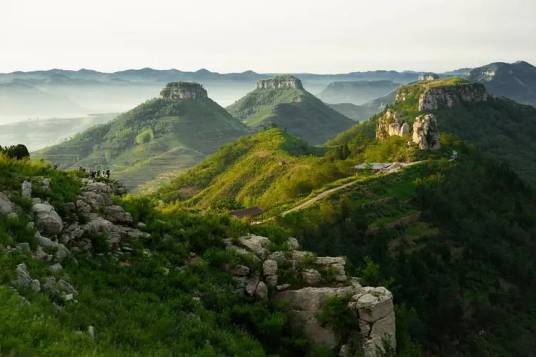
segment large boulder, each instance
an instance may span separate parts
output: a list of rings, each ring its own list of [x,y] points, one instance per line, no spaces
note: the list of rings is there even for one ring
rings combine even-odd
[[[35,279],[32,279],[29,273],[25,264],[23,263],[16,266],[16,279],[14,283],[17,287],[25,289],[30,289],[37,292],[41,290],[41,286],[39,280]]]
[[[63,223],[62,219],[55,210],[53,206],[47,203],[37,203],[33,205],[32,210],[34,212],[36,224],[37,228],[41,234],[52,237],[58,234],[62,231],[63,227]]]
[[[434,114],[424,114],[417,117],[413,125],[413,130],[412,141],[418,145],[419,149],[424,150],[435,150],[440,148],[439,133],[438,125],[437,120]]]

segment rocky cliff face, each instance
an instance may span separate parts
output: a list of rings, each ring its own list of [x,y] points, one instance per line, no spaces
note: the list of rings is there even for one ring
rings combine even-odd
[[[413,127],[412,141],[422,150],[435,150],[440,148],[439,135],[439,131],[437,122],[435,114],[425,114],[417,117],[414,122]]]
[[[382,287],[362,287],[357,278],[349,277],[345,270],[345,259],[341,257],[317,257],[310,252],[300,250],[297,240],[290,238],[287,244],[289,249],[282,251],[270,249],[271,243],[267,237],[250,235],[234,240],[226,240],[228,249],[252,262],[251,266],[240,265],[229,267],[237,284],[238,293],[258,299],[271,299],[287,302],[293,328],[304,332],[307,338],[312,342],[323,345],[333,350],[339,351],[339,356],[363,355],[367,357],[375,357],[388,350],[396,350],[396,337],[395,318],[392,293]],[[355,320],[354,329],[342,333],[331,326],[319,320],[319,316],[323,310],[328,300],[335,297],[346,300],[348,312]]]
[[[476,83],[471,83],[449,87],[435,87],[427,89],[420,95],[419,99],[418,110],[422,112],[454,107],[464,103],[478,103],[487,101],[488,96],[484,86]]]
[[[301,81],[297,78],[293,76],[279,76],[272,79],[261,80],[257,81],[257,89],[303,89]]]
[[[191,82],[173,82],[167,84],[165,88],[160,92],[162,99],[173,100],[190,99],[207,98],[207,91],[200,84]]]
[[[388,109],[385,113],[379,120],[376,135],[377,138],[383,140],[395,135],[400,136],[406,136],[410,134],[410,127],[408,123],[403,122],[399,114],[395,110]]]

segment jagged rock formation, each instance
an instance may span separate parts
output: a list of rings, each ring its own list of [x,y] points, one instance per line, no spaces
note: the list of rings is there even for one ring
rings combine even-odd
[[[163,99],[171,100],[194,99],[203,98],[207,98],[207,92],[202,85],[197,83],[191,82],[172,82],[167,84],[165,88],[160,93]]]
[[[388,109],[383,116],[379,119],[376,134],[377,139],[386,139],[391,136],[397,135],[398,136],[406,136],[410,134],[410,128],[408,123],[403,122],[399,114],[395,110]]]
[[[424,73],[420,75],[419,74],[418,80],[421,81],[429,81],[436,80],[440,78],[437,74],[429,72],[430,73]]]
[[[16,267],[16,277],[13,281],[14,287],[21,289],[30,289],[37,292],[42,292],[65,304],[71,302],[76,302],[77,290],[68,282],[67,277],[60,277],[63,268],[61,264],[64,260],[71,257],[72,252],[90,252],[97,236],[103,237],[115,256],[128,253],[131,249],[127,241],[148,235],[134,227],[134,222],[130,214],[112,202],[112,194],[122,194],[126,192],[124,188],[116,184],[100,182],[85,179],[85,184],[75,202],[66,203],[63,210],[65,213],[62,218],[51,204],[40,199],[31,197],[32,183],[28,181],[24,181],[21,186],[21,195],[33,201],[32,214],[28,215],[30,222],[27,228],[35,231],[35,240],[37,247],[33,250],[29,243],[19,243],[13,248],[8,246],[8,251],[20,251],[31,254],[33,258],[45,261],[50,263],[49,271],[56,275],[35,279],[31,276],[27,266],[23,262]],[[11,215],[18,213],[24,215],[23,209],[12,202],[7,194],[0,192],[0,214]],[[36,180],[44,189],[49,188],[50,180],[45,178]]]
[[[475,103],[487,101],[488,96],[484,86],[476,83],[470,83],[447,87],[434,87],[426,89],[420,96],[419,99],[418,110],[423,112],[454,107],[464,103]]]
[[[435,150],[440,148],[439,135],[439,131],[438,127],[437,120],[434,114],[423,114],[416,118],[413,124],[413,130],[412,139],[413,143],[418,145],[419,149],[424,150]]]
[[[290,238],[287,244],[289,250],[271,251],[271,241],[265,237],[250,235],[235,240],[231,239],[226,240],[227,249],[251,262],[252,266],[239,265],[229,268],[235,279],[238,293],[258,299],[272,299],[287,302],[292,326],[297,329],[302,330],[310,341],[338,351],[340,356],[350,356],[361,353],[368,357],[379,356],[378,352],[396,348],[395,318],[392,293],[382,287],[362,287],[357,278],[347,276],[345,269],[345,259],[341,257],[317,257],[310,252],[299,250],[299,245],[296,239]],[[355,330],[340,332],[320,321],[319,317],[327,301],[334,297],[347,300],[348,313],[355,317]]]
[[[303,85],[299,79],[293,76],[287,75],[289,76],[278,76],[272,79],[265,79],[257,81],[257,89],[303,89]]]

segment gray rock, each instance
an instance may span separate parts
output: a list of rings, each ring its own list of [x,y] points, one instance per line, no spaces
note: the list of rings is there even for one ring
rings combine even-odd
[[[278,271],[278,264],[276,260],[268,259],[263,262],[263,273],[265,276],[276,275]]]
[[[10,200],[5,193],[1,192],[0,193],[0,214],[8,215],[9,214],[13,213],[15,209],[15,206]]]
[[[321,275],[317,270],[313,269],[307,269],[302,272],[302,277],[304,281],[304,283],[310,286],[314,286],[318,285],[321,281]]]
[[[300,245],[298,240],[297,239],[293,237],[289,237],[288,240],[289,247],[291,250],[295,250],[300,249]]]
[[[32,186],[31,182],[25,180],[21,185],[21,193],[22,197],[27,198],[31,198],[32,194]]]
[[[63,227],[63,222],[60,216],[56,212],[53,206],[47,203],[38,203],[33,205],[32,209],[35,215],[36,225],[39,231],[43,234],[47,236],[54,236],[58,234],[62,231]]]
[[[263,281],[260,281],[257,286],[255,292],[255,296],[260,299],[263,300],[267,298],[268,296],[268,289],[266,285]]]
[[[23,263],[16,266],[16,279],[14,282],[18,287],[26,289],[31,289],[34,291],[39,292],[41,289],[40,282],[36,279],[32,279],[29,273],[25,264]]]
[[[246,282],[245,291],[247,295],[252,296],[254,295],[257,288],[257,286],[259,283],[259,276],[255,275],[253,276],[251,276]]]
[[[424,150],[436,150],[440,148],[439,135],[439,131],[438,127],[437,120],[434,114],[425,114],[417,117],[413,125],[413,132],[412,139],[413,143],[418,145],[419,149]]]
[[[58,273],[64,269],[60,263],[55,263],[49,267],[49,270],[54,273]]]
[[[241,246],[257,255],[263,259],[269,252],[267,248],[268,248],[270,244],[270,240],[265,237],[253,235],[248,235],[250,236],[241,237],[238,241]]]
[[[129,225],[133,223],[132,216],[127,212],[120,206],[116,205],[112,205],[104,208],[104,217],[113,223],[118,224],[124,224]]]
[[[24,243],[20,243],[16,244],[16,249],[23,252],[30,252],[31,250],[30,244],[26,242],[22,242]]]

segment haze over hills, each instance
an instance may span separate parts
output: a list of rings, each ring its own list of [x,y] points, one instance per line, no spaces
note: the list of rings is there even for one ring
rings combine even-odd
[[[353,123],[350,119],[335,111],[304,89],[300,80],[292,76],[281,76],[266,80],[258,80],[256,89],[227,108],[231,114],[252,128],[264,128],[276,126],[311,144],[321,144],[338,133],[350,127]]]
[[[382,80],[380,81],[339,81],[330,83],[323,91],[319,93],[318,97],[325,102],[330,104],[347,103],[351,103],[357,105],[361,105],[371,101],[377,98],[382,97],[392,92],[398,88],[401,85],[389,80]]]
[[[489,64],[472,70],[468,77],[471,80],[484,84],[490,93],[497,96],[503,96],[514,100],[520,103],[536,106],[536,67],[524,61],[520,61],[513,63],[508,63],[498,62]]]
[[[225,143],[233,140],[247,133],[248,129],[207,96],[206,90],[196,83],[176,82],[167,85],[161,93],[161,97],[150,100],[121,115],[111,122],[88,130],[61,144],[41,150],[34,155],[49,160],[65,168],[76,168],[80,166],[95,169],[111,169],[114,177],[119,179],[131,188],[136,188],[146,182],[157,179],[162,179],[161,174],[169,174],[193,165]]]
[[[393,104],[395,100],[396,90],[384,96],[380,97],[368,102],[361,105],[357,105],[349,103],[332,104],[328,105],[335,110],[355,121],[361,121],[366,120],[378,113],[383,111],[387,105]]]

